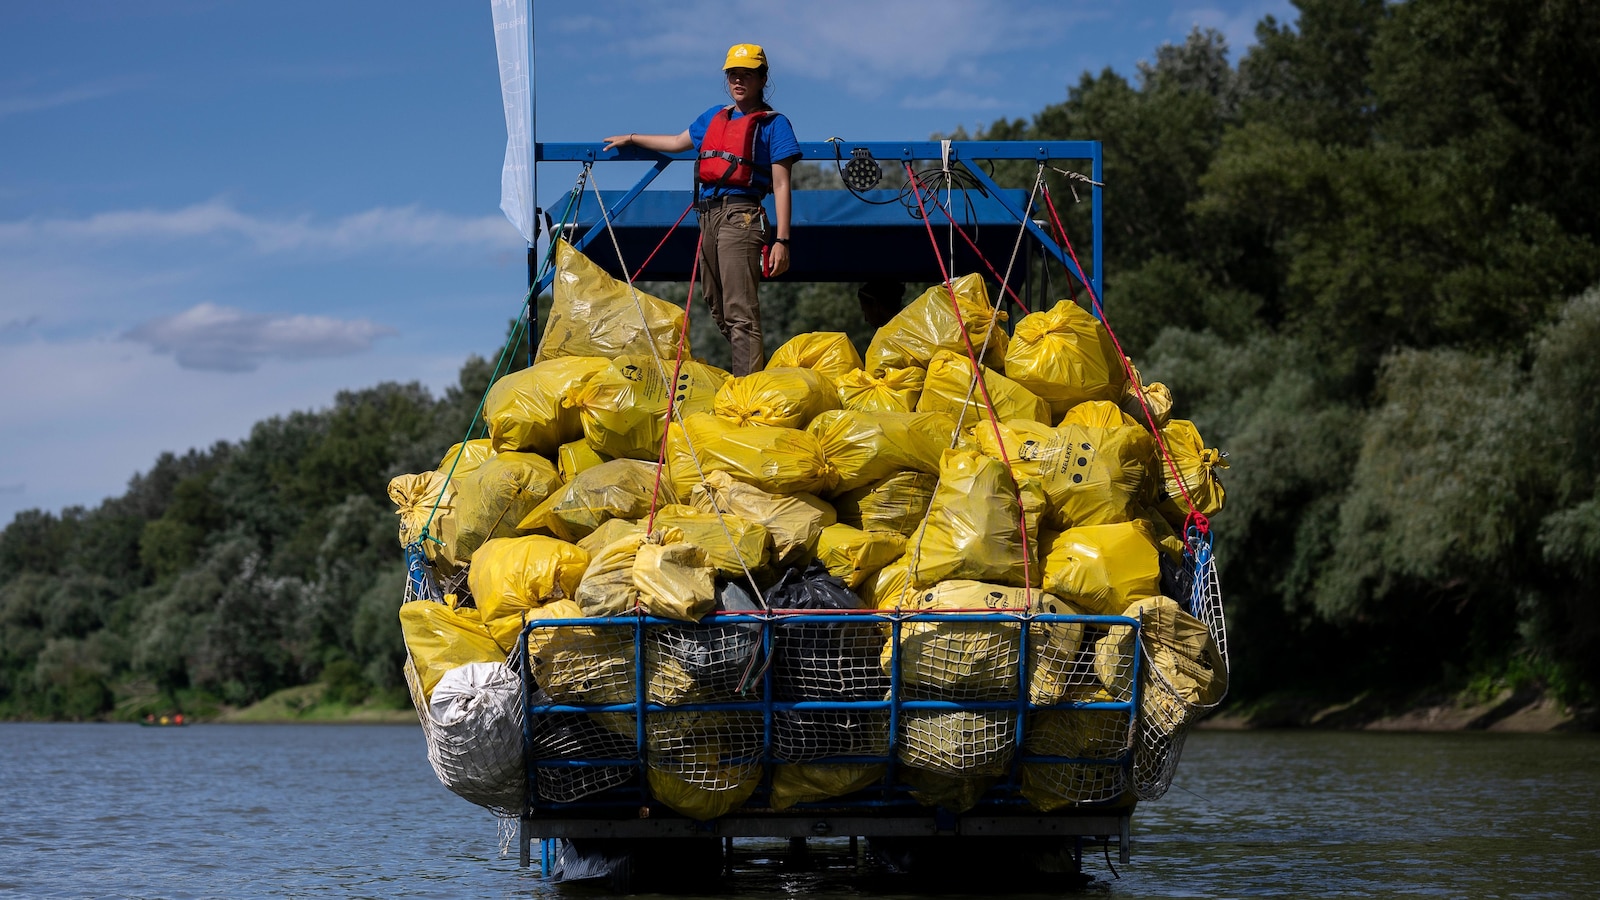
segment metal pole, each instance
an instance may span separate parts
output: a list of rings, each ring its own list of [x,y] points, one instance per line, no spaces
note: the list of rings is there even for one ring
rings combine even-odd
[[[528,301],[528,366],[533,366],[537,346],[539,322],[537,288],[537,246],[541,227],[537,190],[537,110],[534,5],[534,0],[528,0],[528,77],[530,137],[529,153],[530,195],[534,203],[532,228],[533,238],[528,248],[527,257],[529,296]]]
[[[1093,264],[1093,285],[1095,294],[1099,299],[1103,310],[1107,302],[1103,290],[1103,266],[1104,252],[1103,229],[1103,197],[1101,185],[1104,181],[1103,156],[1103,145],[1099,142],[1095,142],[1091,165],[1091,179],[1097,183],[1091,186],[1092,204]]]

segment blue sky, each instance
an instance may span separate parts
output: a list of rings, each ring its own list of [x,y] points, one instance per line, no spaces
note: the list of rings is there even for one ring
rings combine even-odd
[[[436,389],[452,381],[466,354],[492,352],[523,294],[525,246],[497,209],[505,130],[488,0],[342,2],[163,0],[0,4],[0,384],[0,525],[24,508],[92,505],[117,492],[160,453],[242,438],[260,418],[328,405],[337,390],[416,379]],[[1128,75],[1163,42],[1179,42],[1194,25],[1218,28],[1241,53],[1261,16],[1295,17],[1287,0],[1120,2],[1113,0],[812,0],[806,4],[722,1],[557,3],[535,0],[538,139],[582,142],[620,131],[676,132],[720,97],[720,60],[728,44],[753,40],[769,49],[774,104],[790,116],[801,139],[906,139],[1033,113],[1062,98],[1082,72],[1110,67]],[[540,199],[550,201],[567,188],[573,173],[541,167]],[[607,173],[608,190],[632,179]]]

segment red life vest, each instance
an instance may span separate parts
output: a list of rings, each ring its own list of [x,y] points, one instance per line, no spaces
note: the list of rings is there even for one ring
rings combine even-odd
[[[714,188],[727,187],[753,189],[764,192],[771,188],[771,166],[755,163],[755,144],[758,127],[763,120],[777,114],[770,110],[755,111],[733,120],[730,107],[722,108],[711,120],[701,144],[696,172],[699,181]]]

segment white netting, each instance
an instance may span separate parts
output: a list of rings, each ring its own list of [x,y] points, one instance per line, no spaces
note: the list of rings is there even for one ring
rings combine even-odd
[[[775,699],[782,701],[879,701],[885,698],[890,682],[881,669],[880,656],[886,640],[879,623],[813,623],[800,614],[774,624],[773,637],[774,662],[773,681]],[[889,714],[887,710],[806,711],[775,711],[773,726],[773,757],[786,762],[802,762],[835,756],[883,756],[889,752]]]
[[[663,626],[647,628],[644,644],[648,702],[668,705],[759,698],[760,681],[753,666],[761,641],[761,623]]]
[[[1015,743],[1017,713],[1005,711],[912,711],[902,713],[899,761],[908,767],[950,775],[1002,775],[1011,758]]]
[[[1126,710],[1069,708],[1030,711],[1020,734],[1013,710],[902,710],[895,756],[917,799],[954,809],[970,808],[1009,771],[1020,742],[1028,755],[1083,760],[1069,763],[1024,763],[1020,769],[1022,795],[1038,810],[1113,801],[1128,794],[1155,800],[1170,787],[1189,728],[1222,698],[1227,676],[1226,638],[1215,563],[1202,544],[1186,614],[1173,602],[1155,597],[1125,614],[1142,622],[1139,630],[1067,621],[952,621],[901,620],[897,647],[885,618],[826,624],[800,614],[776,615],[769,624],[712,622],[648,627],[641,647],[646,700],[663,706],[761,700],[766,666],[770,665],[774,701],[862,702],[887,700],[894,666],[900,668],[901,700],[1015,701],[1026,671],[1026,700],[1035,706],[1138,702],[1136,726]],[[645,725],[645,757],[652,792],[676,808],[718,815],[741,802],[763,775],[763,717],[757,712],[683,710],[650,713]],[[417,702],[435,772],[453,791],[502,815],[518,815],[526,788],[521,751],[522,699],[513,669],[492,665],[501,675],[472,697],[452,700],[464,710],[469,699],[486,719],[465,733],[459,713],[445,730],[437,711]],[[633,628],[598,625],[541,627],[532,664],[535,703],[632,704],[638,683]],[[834,756],[889,755],[889,710],[774,711],[770,758],[799,765]],[[634,713],[540,714],[530,724],[528,758],[534,760],[634,759],[637,751]],[[636,766],[536,766],[534,794],[542,802],[570,803],[631,781]],[[762,627],[772,628],[770,662],[761,653]],[[1028,627],[1028,666],[1021,667],[1022,627]],[[421,699],[414,671],[407,674],[415,699]],[[1142,659],[1135,686],[1134,653]]]
[[[472,663],[448,671],[434,688],[431,704],[425,700],[416,668],[408,658],[403,671],[423,729],[429,762],[442,784],[452,792],[503,817],[519,816],[524,805],[526,787],[522,747],[523,714],[520,679],[514,671],[499,663]]]
[[[529,757],[534,760],[573,760],[630,759],[636,755],[636,740],[604,727],[591,716],[573,713],[534,714],[529,731]],[[632,766],[537,766],[536,771],[536,793],[541,799],[552,802],[572,802],[629,781],[633,774]],[[534,705],[554,702],[544,691],[538,689],[532,697]]]
[[[688,788],[709,792],[734,791],[759,780],[762,773],[762,749],[763,721],[760,712],[656,712],[648,717],[646,729],[647,761],[650,769],[669,774]]]
[[[1123,759],[1131,747],[1130,716],[1126,710],[1065,709],[1034,712],[1027,719],[1025,742],[1029,755],[1066,757],[1105,761],[1101,763],[1035,763],[1022,766],[1022,791],[1034,806],[1047,811],[1063,806],[1113,800],[1122,794],[1128,785]],[[1029,699],[1033,704],[1048,705],[1070,702],[1129,702],[1132,698],[1132,651],[1118,652],[1100,643],[1110,629],[1071,622],[1035,623],[1030,632],[1030,666]]]
[[[975,701],[1012,699],[1016,697],[1021,649],[1020,625],[1011,623],[938,621],[934,622],[906,622],[901,626],[899,648],[902,699],[920,700]],[[885,648],[884,661],[887,670],[889,650]]]
[[[1129,716],[1125,711],[1077,709],[1034,713],[1028,720],[1026,748],[1029,754],[1106,760],[1102,763],[1027,764],[1023,766],[1022,789],[1028,800],[1043,811],[1061,806],[1115,800],[1127,789],[1126,769],[1119,758],[1129,750]]]
[[[532,660],[531,670],[535,684],[556,704],[618,704],[635,702],[635,652],[632,628],[597,626],[539,627],[542,645]],[[628,712],[586,714],[586,719],[623,738],[633,739],[636,733],[635,718]]]
[[[1133,772],[1134,791],[1141,800],[1155,800],[1164,795],[1172,783],[1189,729],[1225,696],[1228,677],[1225,624],[1220,586],[1208,536],[1197,539],[1194,587],[1189,606],[1194,619],[1204,626],[1208,643],[1199,647],[1200,681],[1195,680],[1181,647],[1176,655],[1171,646],[1163,646],[1163,638],[1173,619],[1163,611],[1145,620],[1142,646],[1145,662]],[[1184,664],[1171,668],[1162,662]]]

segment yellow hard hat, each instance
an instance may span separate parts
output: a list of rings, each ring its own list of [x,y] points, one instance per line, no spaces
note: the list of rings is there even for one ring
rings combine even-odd
[[[734,45],[729,49],[724,66],[724,70],[737,68],[758,69],[768,65],[763,47],[756,44],[743,43]]]

